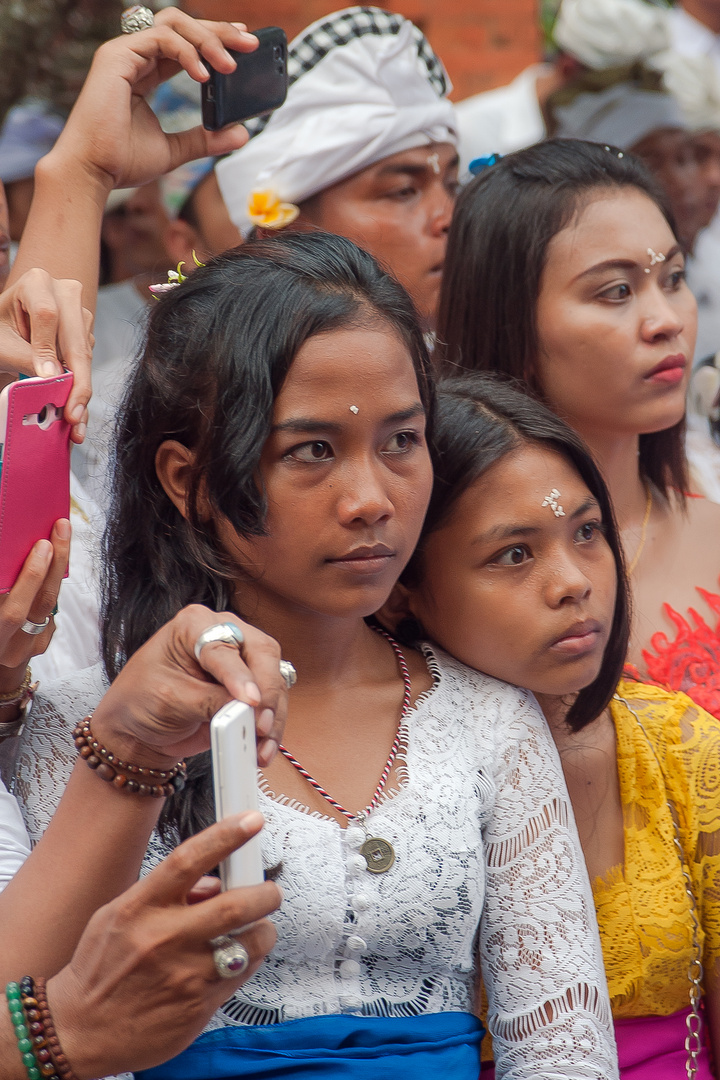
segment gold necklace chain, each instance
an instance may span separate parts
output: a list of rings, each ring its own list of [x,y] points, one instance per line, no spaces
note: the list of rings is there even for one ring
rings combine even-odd
[[[641,530],[641,535],[637,550],[627,570],[628,576],[632,575],[639,561],[645,545],[648,524],[652,506],[652,495],[649,483],[646,487],[646,504],[644,517]]]

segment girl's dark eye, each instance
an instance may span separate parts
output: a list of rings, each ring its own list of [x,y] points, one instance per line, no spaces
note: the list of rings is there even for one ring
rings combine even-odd
[[[599,522],[594,521],[590,522],[587,522],[580,526],[576,535],[579,540],[583,542],[590,542],[603,532],[602,524]]]
[[[385,452],[393,454],[405,454],[419,444],[420,438],[417,432],[413,431],[403,431],[395,434],[389,439],[385,446]]]
[[[285,456],[297,461],[308,462],[312,462],[328,460],[332,455],[332,449],[329,443],[318,440],[303,444],[292,449]]]
[[[522,564],[530,554],[524,546],[519,545],[508,549],[503,552],[493,560],[497,564],[505,566],[513,566]]]
[[[681,270],[677,270],[672,273],[669,278],[669,283],[672,290],[678,290],[686,278],[686,273],[684,269]]]

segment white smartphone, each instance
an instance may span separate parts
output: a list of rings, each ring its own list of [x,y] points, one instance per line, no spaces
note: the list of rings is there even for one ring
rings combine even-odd
[[[247,704],[234,700],[229,702],[214,715],[210,725],[212,762],[216,815],[216,821],[249,810],[257,810],[257,756],[254,709]],[[262,883],[264,878],[259,834],[258,834],[220,863],[221,884],[224,890]]]

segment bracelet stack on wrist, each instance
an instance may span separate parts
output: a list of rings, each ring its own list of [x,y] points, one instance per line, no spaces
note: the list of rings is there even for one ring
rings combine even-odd
[[[48,1005],[45,979],[38,979],[36,984],[28,975],[19,982],[8,982],[6,989],[6,997],[11,1019],[18,1042],[18,1047],[29,1080],[77,1080],[61,1048]]]
[[[1,709],[12,706],[18,706],[20,710],[20,715],[9,721],[0,721],[0,740],[17,735],[25,719],[28,704],[32,701],[37,685],[32,683],[32,674],[29,664],[26,669],[22,683],[12,691],[0,695],[0,718],[2,714]]]
[[[127,763],[119,759],[95,739],[90,726],[91,714],[77,724],[73,732],[75,745],[84,761],[104,780],[111,783],[119,789],[131,793],[159,798],[168,796],[184,788],[186,777],[186,765],[184,761],[179,762],[169,770],[159,770]]]

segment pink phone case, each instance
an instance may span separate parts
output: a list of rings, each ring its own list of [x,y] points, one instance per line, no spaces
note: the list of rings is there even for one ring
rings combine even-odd
[[[68,400],[73,380],[72,372],[48,379],[32,378],[16,382],[9,387],[7,424],[0,481],[0,594],[11,589],[34,543],[41,538],[49,539],[55,520],[69,516],[70,425],[62,418],[54,420],[54,408],[62,409]]]

